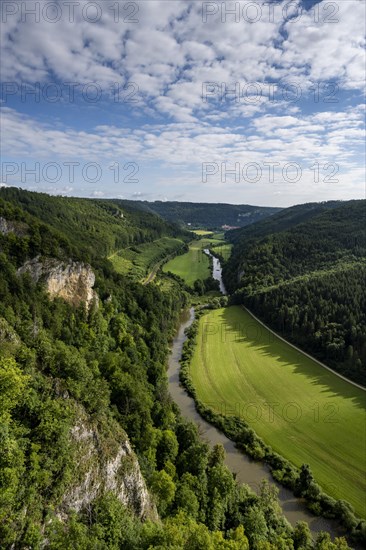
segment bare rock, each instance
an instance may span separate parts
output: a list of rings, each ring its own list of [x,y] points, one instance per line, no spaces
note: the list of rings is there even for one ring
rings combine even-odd
[[[0,233],[4,235],[6,235],[10,233],[14,233],[18,236],[24,236],[27,232],[28,227],[25,223],[13,221],[9,221],[5,219],[6,218],[0,216]]]
[[[74,457],[76,475],[71,485],[64,494],[58,513],[60,518],[72,510],[76,511],[87,510],[90,505],[97,497],[109,492],[114,493],[118,499],[136,515],[143,520],[148,519],[154,520],[158,519],[156,508],[146,486],[137,458],[132,449],[127,436],[117,423],[111,426],[109,435],[102,431],[83,413],[79,417],[78,421],[71,431],[70,435]]]
[[[93,302],[98,302],[98,297],[96,293],[93,289],[95,282],[95,275],[92,269],[89,265],[78,262],[71,262],[65,263],[55,259],[45,259],[41,261],[39,256],[27,262],[18,270],[18,274],[29,273],[35,283],[41,281],[45,283],[47,291],[51,298],[59,297],[63,299],[74,306],[78,306],[82,303],[86,304],[88,309]]]

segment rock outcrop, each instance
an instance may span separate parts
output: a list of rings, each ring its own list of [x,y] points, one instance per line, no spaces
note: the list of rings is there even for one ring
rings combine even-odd
[[[88,309],[93,302],[98,302],[98,297],[96,293],[93,289],[95,282],[95,275],[90,266],[79,262],[71,262],[65,263],[55,259],[50,258],[41,260],[39,256],[27,262],[18,270],[18,274],[29,273],[34,282],[44,282],[47,290],[51,298],[59,297],[63,299],[74,306],[78,306],[83,302]]]
[[[73,449],[73,461],[75,465],[75,478],[63,496],[62,501],[58,509],[58,513],[61,518],[72,510],[76,511],[85,510],[98,496],[111,492],[136,515],[143,520],[148,519],[154,520],[158,518],[156,508],[148,491],[143,477],[141,473],[137,458],[132,449],[126,434],[117,423],[101,429],[90,421],[85,412],[78,415],[78,421],[70,433],[71,443],[71,449]]]
[[[2,346],[6,344],[11,344],[15,346],[19,346],[21,342],[20,338],[14,330],[9,324],[3,317],[0,317],[0,343]]]
[[[27,232],[28,227],[25,223],[6,220],[4,217],[0,216],[0,234],[6,235],[10,233],[13,233],[19,236],[24,236]]]

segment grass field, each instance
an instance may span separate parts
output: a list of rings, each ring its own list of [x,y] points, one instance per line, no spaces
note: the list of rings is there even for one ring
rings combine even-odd
[[[198,339],[191,366],[191,376],[199,399],[217,412],[229,415],[236,414],[246,420],[259,436],[277,452],[298,466],[304,463],[309,463],[316,480],[329,495],[349,501],[359,515],[366,518],[366,486],[365,477],[366,457],[365,438],[366,416],[366,393],[341,379],[272,334],[240,307],[233,307],[212,311],[201,318]]]
[[[233,245],[228,243],[222,243],[224,244],[219,244],[214,246],[213,248],[213,252],[215,252],[215,251],[219,254],[225,259],[223,260],[228,260],[230,256],[232,251]]]
[[[201,237],[212,235],[213,233],[212,231],[202,230],[192,230],[193,233],[199,236],[203,236]]]
[[[167,256],[183,246],[183,241],[172,237],[164,237],[155,241],[134,246],[118,251],[109,258],[118,273],[131,275],[134,279],[139,280],[144,278],[150,269],[164,257]]]
[[[211,273],[210,268],[210,261],[208,256],[204,253],[204,249],[215,243],[219,245],[220,241],[207,238],[203,238],[192,243],[189,247],[189,252],[183,255],[175,257],[164,265],[163,270],[165,272],[171,272],[185,280],[188,285],[192,286],[197,279],[201,279],[203,280],[209,277]]]

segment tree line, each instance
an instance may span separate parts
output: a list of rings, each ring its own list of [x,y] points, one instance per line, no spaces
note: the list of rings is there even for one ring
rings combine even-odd
[[[306,524],[300,523],[293,529],[282,516],[275,489],[265,484],[257,496],[246,486],[238,486],[233,475],[224,465],[224,450],[220,447],[210,448],[200,438],[196,427],[182,419],[168,392],[166,366],[169,345],[175,332],[181,310],[189,303],[187,295],[174,280],[166,291],[153,284],[144,286],[116,273],[109,261],[95,253],[89,257],[96,276],[96,289],[101,302],[88,310],[82,306],[76,309],[61,299],[50,300],[41,283],[35,284],[27,274],[20,277],[16,272],[20,264],[37,255],[65,260],[70,257],[82,261],[89,246],[89,232],[83,241],[82,232],[72,237],[71,223],[66,233],[62,232],[58,220],[53,224],[48,209],[43,213],[34,196],[33,215],[24,210],[18,200],[0,202],[0,215],[19,229],[0,236],[0,420],[0,540],[3,548],[97,549],[156,549],[172,547],[185,549],[324,550],[344,550],[348,548],[344,539],[331,540],[325,532],[314,542]],[[63,496],[78,475],[78,465],[74,463],[70,431],[77,421],[81,409],[96,423],[102,438],[118,443],[121,429],[126,431],[138,458],[143,475],[156,502],[161,522],[142,522],[111,493],[106,493],[95,499],[88,510],[69,514],[62,521],[56,513]],[[63,201],[54,199],[61,216]]]
[[[261,235],[251,237],[248,232],[240,238],[235,233],[233,255],[224,267],[224,280],[232,295],[232,303],[244,304],[275,330],[337,371],[362,384],[366,384],[366,294],[365,290],[366,242],[365,221],[366,201],[351,201],[315,215],[306,222],[295,224],[293,215],[287,217],[291,219],[291,229],[277,231],[278,221],[267,220],[260,231],[253,226],[253,234]],[[301,210],[300,220],[304,217]]]

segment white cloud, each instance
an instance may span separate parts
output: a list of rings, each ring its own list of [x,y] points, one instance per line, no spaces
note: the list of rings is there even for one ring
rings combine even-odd
[[[354,192],[358,196],[363,193],[364,181],[362,166],[363,123],[362,110],[357,107],[340,113],[327,113],[281,117],[269,116],[256,117],[250,126],[226,127],[199,122],[186,122],[157,125],[147,125],[135,130],[104,125],[96,127],[92,132],[77,132],[69,128],[55,130],[49,125],[41,124],[34,119],[22,116],[9,108],[3,108],[4,152],[11,158],[26,158],[31,167],[36,162],[58,162],[63,166],[65,162],[77,161],[82,165],[97,160],[105,172],[111,176],[110,166],[117,162],[123,166],[128,161],[137,163],[139,170],[139,182],[142,188],[139,192],[143,197],[153,181],[157,193],[164,184],[164,173],[169,172],[170,187],[175,182],[191,193],[206,193],[208,189],[216,194],[227,193],[228,182],[234,179],[229,175],[225,181],[222,167],[229,171],[234,169],[236,162],[242,175],[245,167],[251,163],[257,163],[261,170],[261,182],[269,187],[265,193],[265,197],[274,189],[283,191],[288,199],[301,190],[301,186],[283,180],[283,171],[289,163],[296,163],[302,169],[302,183],[307,190],[309,201],[311,192],[318,193],[320,188],[325,189],[328,194],[346,197]],[[202,180],[203,163],[209,163],[217,168],[214,176],[207,178],[206,185]],[[314,164],[318,162],[323,185],[314,184]],[[333,169],[339,172],[339,185],[327,185]],[[268,163],[277,164],[274,173],[275,178],[271,183]],[[150,167],[158,164],[161,175],[153,176]],[[257,186],[258,198],[265,188]]]
[[[120,20],[116,23],[112,9],[105,3],[100,3],[102,15],[100,21],[93,23],[85,19],[82,9],[88,0],[81,0],[75,12],[75,21],[69,22],[64,2],[59,0],[63,16],[59,22],[51,23],[42,16],[39,23],[34,23],[32,16],[28,16],[26,22],[20,22],[21,11],[4,23],[2,36],[3,58],[2,79],[32,82],[56,79],[81,83],[96,82],[105,90],[115,83],[136,82],[147,109],[153,105],[157,111],[181,121],[194,120],[199,112],[200,118],[216,116],[212,109],[202,103],[202,82],[226,83],[229,87],[237,82],[263,82],[267,79],[296,82],[307,91],[314,81],[335,80],[342,88],[362,90],[364,85],[365,5],[362,0],[350,0],[331,3],[339,7],[338,23],[326,23],[331,18],[325,0],[319,4],[320,22],[314,22],[314,13],[304,11],[298,22],[284,22],[281,9],[289,3],[285,0],[276,5],[274,21],[270,19],[265,0],[257,2],[263,8],[260,20],[252,24],[240,17],[237,21],[230,15],[224,24],[219,14],[203,23],[201,2],[168,0],[139,2],[138,22],[122,21],[126,3],[120,2]],[[236,115],[239,107],[232,102],[221,106],[218,111]],[[256,110],[267,107],[269,102],[256,105]],[[42,0],[41,7],[47,5],[46,0]],[[29,0],[28,7],[36,3]],[[241,9],[246,2],[240,2]],[[281,34],[284,29],[286,38]]]
[[[275,19],[270,19],[266,0],[256,0],[262,8],[262,18],[254,24],[229,16],[223,23],[220,12],[202,21],[202,2],[179,0],[152,0],[138,2],[137,22],[123,21],[125,2],[120,1],[120,18],[117,23],[109,3],[101,3],[102,17],[98,23],[89,23],[81,13],[88,0],[79,0],[73,23],[66,17],[53,24],[43,18],[36,24],[30,15],[25,23],[20,21],[20,12],[3,24],[1,39],[3,54],[2,79],[6,81],[47,83],[56,81],[84,83],[95,82],[108,93],[112,84],[135,83],[138,87],[136,104],[127,105],[123,120],[116,107],[116,121],[96,125],[87,131],[78,129],[78,118],[74,127],[21,114],[2,102],[3,153],[10,158],[43,161],[55,160],[105,163],[135,161],[143,167],[158,163],[162,171],[157,179],[163,187],[166,180],[197,194],[202,162],[227,163],[300,162],[307,166],[315,160],[342,164],[344,181],[348,180],[349,193],[360,189],[364,106],[348,107],[339,102],[332,110],[324,103],[313,105],[308,100],[308,114],[301,113],[303,106],[279,94],[274,101],[266,83],[296,84],[304,95],[311,92],[314,83],[323,84],[330,80],[337,85],[336,95],[345,90],[357,97],[364,91],[365,5],[363,0],[337,1],[330,3],[339,8],[338,23],[331,23],[327,0],[317,3],[320,20],[314,21],[314,11],[304,12],[298,22],[283,21],[282,11],[288,0],[273,3]],[[229,89],[239,83],[241,92],[251,82],[260,87],[260,97],[241,96],[239,102],[228,96],[220,98],[222,84]],[[226,192],[234,196],[237,188],[212,179],[213,193]],[[217,83],[216,96],[204,102],[202,96],[204,83]],[[300,190],[294,185],[290,190],[276,188],[275,192],[290,197]],[[109,109],[109,114],[115,105],[104,102],[92,108]],[[337,192],[346,194],[346,183],[337,187]],[[246,191],[254,198],[256,190],[247,186]],[[308,183],[307,192],[314,191],[314,186]],[[133,125],[129,117],[132,113],[136,115]],[[65,3],[60,0],[59,4],[65,12]],[[322,87],[323,96],[331,91]],[[42,0],[39,6],[44,7],[48,1]],[[225,2],[229,8],[237,3]],[[222,2],[215,4],[222,11]],[[324,187],[324,194],[333,190]],[[95,193],[107,193],[96,188]],[[27,7],[36,2],[28,0]],[[164,171],[171,171],[167,179]]]

